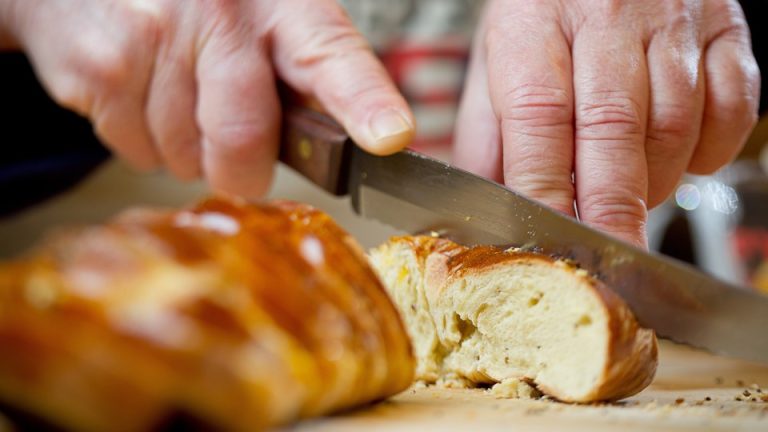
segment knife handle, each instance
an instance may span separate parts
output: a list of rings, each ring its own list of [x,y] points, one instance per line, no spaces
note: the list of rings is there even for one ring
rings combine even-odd
[[[342,127],[331,118],[326,115],[303,106],[284,102],[282,139],[279,160],[325,190],[335,195],[340,196],[347,194],[347,182],[349,171],[349,161],[353,144]]]

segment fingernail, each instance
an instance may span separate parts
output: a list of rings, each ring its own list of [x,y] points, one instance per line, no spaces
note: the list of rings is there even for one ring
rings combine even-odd
[[[411,123],[399,112],[393,109],[386,109],[375,114],[370,122],[371,131],[374,142],[377,146],[387,146],[387,142],[406,134],[411,134],[413,130]]]

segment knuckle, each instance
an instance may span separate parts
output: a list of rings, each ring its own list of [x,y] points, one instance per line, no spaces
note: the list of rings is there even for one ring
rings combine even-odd
[[[131,64],[127,50],[118,43],[111,40],[99,40],[93,35],[86,35],[77,42],[79,46],[77,47],[78,58],[74,60],[73,65],[77,72],[81,73],[84,79],[100,93],[109,92],[117,90],[130,79],[131,71]]]
[[[594,138],[607,136],[620,138],[624,137],[642,135],[644,131],[643,116],[640,109],[640,104],[630,95],[625,92],[610,91],[592,93],[585,98],[591,102],[583,102],[578,105],[576,117],[576,129],[581,138]]]
[[[686,140],[692,137],[694,130],[697,126],[697,115],[692,106],[688,104],[678,103],[661,105],[656,107],[649,126],[648,135],[648,139],[658,141],[662,146],[666,143],[671,143],[673,139],[676,147],[679,140]]]
[[[634,233],[643,230],[648,213],[645,201],[632,192],[619,190],[612,187],[607,187],[591,191],[587,196],[581,197],[579,209],[581,215],[592,225],[598,228],[614,232]]]
[[[76,75],[68,73],[60,73],[53,77],[49,90],[52,98],[56,103],[81,115],[87,116],[91,113],[92,107],[92,98],[87,86]]]
[[[560,210],[564,211],[568,211],[572,210],[574,195],[575,193],[573,184],[569,181],[560,181],[559,177],[539,172],[530,172],[510,171],[505,169],[505,175],[517,189],[531,199],[538,200],[546,202]]]
[[[718,0],[706,2],[707,11],[705,19],[706,25],[704,28],[708,30],[708,39],[724,38],[744,42],[749,40],[749,31],[748,26],[740,5],[737,1],[729,0]]]
[[[573,110],[569,95],[565,89],[540,85],[525,84],[511,89],[502,96],[500,117],[503,123],[509,123],[524,129],[550,128],[554,126],[570,125],[573,118]]]
[[[290,8],[280,9],[275,22],[275,36],[287,46],[286,61],[295,67],[310,68],[327,64],[329,60],[341,57],[353,58],[361,52],[371,53],[370,44],[356,29],[349,17],[341,6],[335,2],[322,1],[324,2],[313,2],[312,6],[315,10],[315,18],[310,25],[305,25],[300,32],[295,31],[296,25],[295,15]]]
[[[91,77],[95,79],[96,82],[109,89],[115,89],[123,86],[130,78],[130,62],[126,55],[121,50],[111,55],[100,60],[96,60],[91,63],[90,72]]]
[[[292,62],[299,67],[310,68],[317,65],[324,65],[329,64],[329,60],[342,57],[353,58],[362,53],[368,54],[370,50],[369,43],[347,22],[336,22],[317,27],[307,32],[305,41],[298,46],[294,53]]]
[[[692,3],[686,0],[665,0],[662,5],[665,17],[664,19],[667,26],[673,27],[689,27],[694,20],[694,11]]]
[[[208,125],[206,134],[217,150],[233,160],[251,160],[258,155],[259,150],[269,146],[264,145],[271,135],[270,129],[267,125],[256,122],[234,121],[221,121]]]
[[[713,105],[713,109],[708,110],[708,117],[722,123],[731,127],[742,129],[750,128],[756,124],[758,115],[756,105],[756,98],[752,95],[733,93],[725,93],[719,95]]]

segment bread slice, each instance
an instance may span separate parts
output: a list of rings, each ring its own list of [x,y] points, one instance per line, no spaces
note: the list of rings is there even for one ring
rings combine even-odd
[[[417,379],[430,382],[452,377],[477,385],[488,385],[520,379],[533,385],[546,394],[563,401],[584,402],[620,399],[639,392],[652,381],[657,363],[657,343],[653,331],[639,327],[633,315],[623,301],[602,283],[574,265],[539,254],[488,247],[466,248],[448,240],[424,236],[394,238],[371,252],[371,260],[403,316],[417,356]]]

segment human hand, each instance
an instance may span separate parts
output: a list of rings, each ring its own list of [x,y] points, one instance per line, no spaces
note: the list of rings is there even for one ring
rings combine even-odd
[[[98,136],[113,150],[136,167],[147,170],[164,165],[179,178],[190,179],[204,175],[215,189],[249,197],[258,196],[267,190],[278,151],[280,108],[275,82],[278,77],[300,93],[316,98],[347,130],[360,146],[376,154],[393,153],[408,144],[414,132],[412,114],[367,44],[335,0],[11,0],[0,0],[0,34],[26,51],[45,87],[57,102],[91,119]]]
[[[756,121],[759,92],[759,72],[751,50],[749,32],[739,5],[735,0],[551,0],[534,2],[523,0],[490,0],[477,36],[459,116],[454,157],[457,165],[503,183],[568,215],[574,215],[574,200],[581,220],[636,245],[646,246],[647,209],[660,204],[673,190],[684,172],[708,174],[735,158]]]

